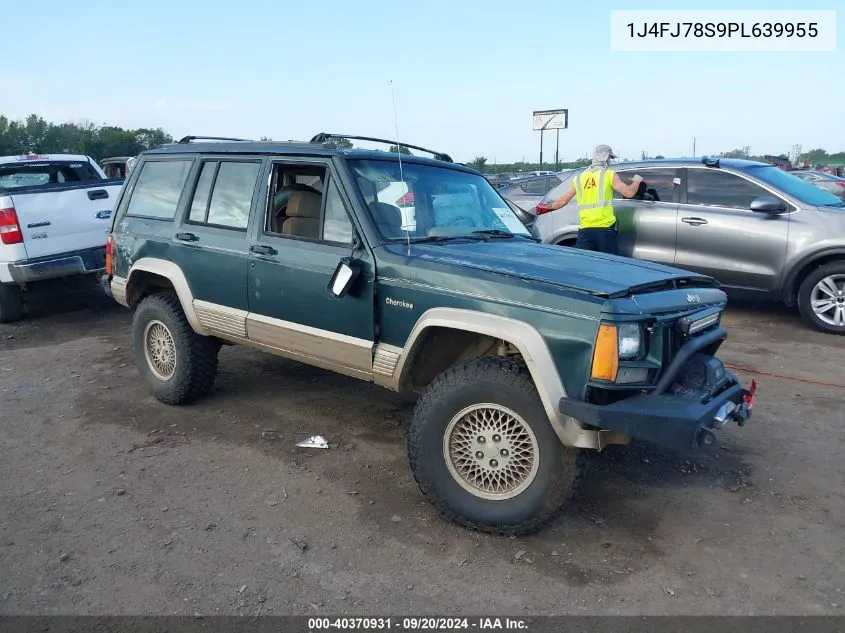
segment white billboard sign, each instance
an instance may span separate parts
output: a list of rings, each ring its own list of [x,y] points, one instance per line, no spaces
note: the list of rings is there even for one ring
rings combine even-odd
[[[559,109],[557,110],[533,111],[533,130],[568,129],[568,109]]]

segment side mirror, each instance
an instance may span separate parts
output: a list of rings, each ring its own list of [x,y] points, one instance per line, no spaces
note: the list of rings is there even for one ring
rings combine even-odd
[[[761,196],[752,200],[749,209],[755,212],[774,214],[780,213],[786,210],[786,206],[780,199],[770,196]]]
[[[344,297],[362,271],[362,262],[345,256],[338,264],[332,276],[328,286],[329,293],[338,298]]]

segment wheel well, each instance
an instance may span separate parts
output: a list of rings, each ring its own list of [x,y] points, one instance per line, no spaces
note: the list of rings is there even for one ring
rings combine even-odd
[[[795,304],[800,287],[806,277],[819,267],[836,262],[845,262],[845,256],[841,253],[836,253],[817,258],[803,265],[793,279],[784,298],[784,302],[790,306]]]
[[[425,330],[417,340],[407,362],[407,369],[404,373],[400,386],[401,391],[419,392],[423,390],[436,376],[452,366],[485,356],[498,355],[519,356],[518,351],[509,342],[491,336],[469,331],[442,327],[432,327]]]
[[[138,271],[133,273],[127,286],[127,299],[131,307],[135,307],[144,297],[153,293],[161,289],[174,289],[174,285],[168,278],[161,275],[145,271]]]
[[[564,237],[558,239],[555,243],[555,245],[570,247],[573,247],[576,243],[577,239],[574,237]]]

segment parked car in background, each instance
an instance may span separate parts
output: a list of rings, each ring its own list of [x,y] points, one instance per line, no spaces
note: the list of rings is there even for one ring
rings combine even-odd
[[[548,192],[561,184],[563,175],[569,172],[564,171],[557,174],[552,173],[547,175],[533,176],[515,179],[505,184],[498,189],[501,196],[514,204],[533,218],[536,210],[536,206]]]
[[[636,197],[629,200],[615,194],[613,205],[617,216],[621,255],[669,265],[713,276],[726,288],[775,299],[789,306],[797,305],[805,321],[819,330],[845,335],[845,201],[777,167],[749,160],[705,159],[669,159],[620,163],[614,167],[626,182],[638,173],[645,179]],[[571,174],[539,202],[534,229],[544,243],[574,246],[578,228],[578,211],[574,203],[548,214],[544,203],[563,194],[569,186]]]
[[[814,170],[794,170],[792,174],[825,190],[841,198],[845,198],[845,178],[834,175],[835,174]]]
[[[105,267],[106,234],[114,204],[122,186],[122,180],[109,180],[94,160],[87,156],[62,154],[48,155],[0,156],[0,322],[16,321],[23,316],[23,292],[47,280],[89,277],[93,280]]]
[[[506,184],[512,180],[515,176],[514,174],[509,172],[494,174],[485,174],[485,177],[494,187],[498,188]]]
[[[130,168],[130,161],[134,162],[135,158],[131,156],[113,156],[110,158],[105,158],[100,161],[100,167],[105,173],[107,178],[126,178],[128,172]]]

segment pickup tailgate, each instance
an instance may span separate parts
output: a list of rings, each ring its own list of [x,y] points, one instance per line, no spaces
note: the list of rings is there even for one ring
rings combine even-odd
[[[31,259],[74,251],[104,246],[112,212],[123,182],[102,180],[70,184],[55,185],[7,192],[11,196],[23,237],[27,255]]]

